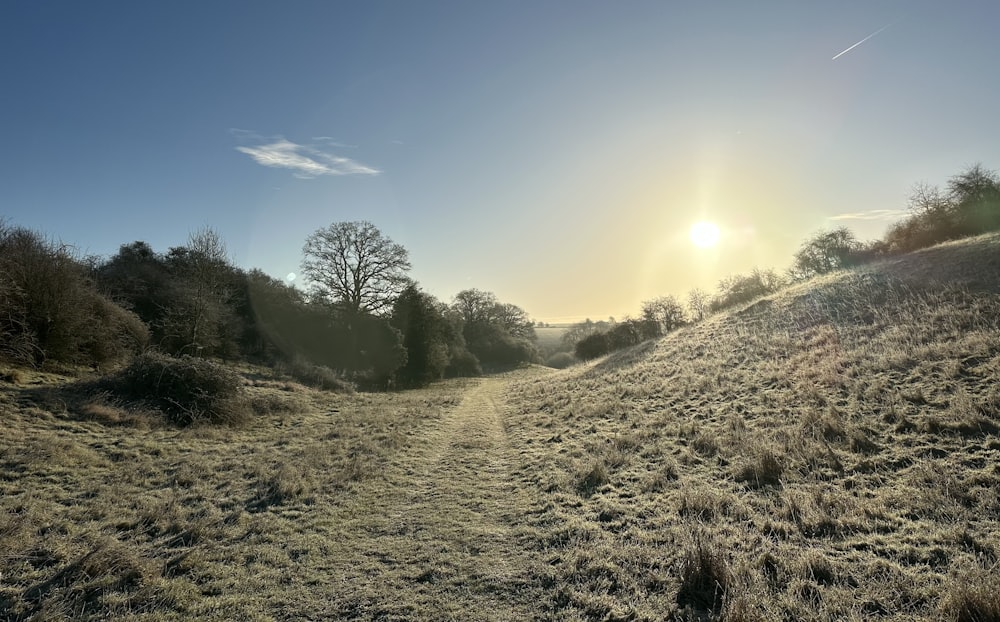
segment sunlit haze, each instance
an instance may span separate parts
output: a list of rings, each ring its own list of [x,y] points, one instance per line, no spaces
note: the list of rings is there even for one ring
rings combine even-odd
[[[0,23],[1,215],[11,223],[38,229],[87,253],[108,256],[125,243],[144,239],[160,252],[185,243],[189,233],[210,225],[224,237],[236,263],[297,284],[305,237],[335,221],[368,220],[410,252],[413,279],[444,302],[466,287],[490,291],[547,323],[636,315],[644,298],[714,288],[721,278],[757,267],[785,269],[801,241],[816,231],[846,225],[861,239],[877,238],[903,211],[914,183],[940,184],[973,162],[1000,168],[997,132],[1000,3],[889,0],[875,3],[751,2],[19,2],[6,5]],[[696,222],[718,225],[693,233]]]
[[[700,248],[710,248],[714,246],[719,242],[721,234],[719,226],[714,223],[705,221],[700,221],[695,223],[691,226],[689,236],[693,244]]]

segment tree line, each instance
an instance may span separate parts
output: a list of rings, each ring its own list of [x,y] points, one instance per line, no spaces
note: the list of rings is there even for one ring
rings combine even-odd
[[[459,292],[450,305],[435,299],[407,276],[410,266],[407,251],[368,222],[342,222],[316,231],[304,243],[302,267],[310,285],[305,291],[253,269],[245,270],[233,265],[221,236],[209,228],[191,235],[187,243],[160,253],[141,240],[124,245],[110,258],[80,258],[68,247],[27,229],[0,223],[0,359],[37,367],[54,364],[80,365],[98,368],[123,364],[136,354],[151,348],[166,354],[274,365],[304,377],[338,377],[363,387],[420,386],[442,377],[475,375],[536,360],[534,324],[523,309],[474,288]]]
[[[589,360],[664,334],[689,323],[700,321],[710,314],[737,306],[778,291],[792,284],[835,271],[910,252],[943,242],[1000,230],[1000,176],[978,163],[950,178],[944,189],[919,183],[910,197],[908,216],[891,226],[883,238],[869,242],[860,242],[847,227],[816,233],[806,240],[795,254],[790,268],[783,274],[771,269],[755,268],[748,274],[730,276],[720,281],[714,294],[697,288],[688,293],[686,306],[676,296],[668,295],[643,302],[640,316],[617,322],[593,322],[589,319],[571,327],[563,336],[563,347],[580,360]]]

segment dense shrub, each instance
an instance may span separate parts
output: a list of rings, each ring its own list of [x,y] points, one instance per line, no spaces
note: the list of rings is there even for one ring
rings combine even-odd
[[[950,179],[945,191],[928,185],[918,185],[910,199],[911,216],[890,227],[883,241],[884,249],[894,253],[905,253],[946,241],[993,231],[1000,229],[1000,176],[977,163]]]
[[[569,367],[578,361],[570,352],[558,352],[549,357],[546,361],[546,366],[558,369],[563,369]]]
[[[605,355],[610,351],[610,342],[606,333],[593,333],[577,342],[575,348],[575,356],[580,359],[586,361]]]
[[[642,302],[642,322],[640,328],[645,338],[652,338],[675,330],[687,323],[687,315],[682,304],[673,296],[662,296]]]
[[[20,228],[8,229],[0,226],[0,353],[19,362],[37,366],[49,361],[75,365],[97,366],[119,362],[146,346],[149,332],[136,316],[108,300],[97,291],[86,266],[76,259],[67,246],[56,244],[29,230]]]
[[[450,357],[448,365],[445,370],[446,377],[474,377],[481,376],[483,373],[480,363],[476,356],[467,350],[463,349],[457,351],[453,351]]]
[[[595,333],[605,333],[612,327],[612,323],[605,321],[600,321],[594,322],[588,318],[585,321],[574,324],[567,329],[560,338],[564,347],[568,349],[574,349],[577,343],[583,339]]]
[[[786,281],[772,270],[761,270],[755,268],[750,274],[733,276],[720,281],[718,288],[718,294],[709,307],[713,312],[749,302],[757,298],[777,291],[786,285]]]
[[[841,227],[831,231],[819,232],[804,242],[796,254],[791,272],[794,278],[805,279],[855,265],[860,260],[859,253],[863,247],[850,230],[845,227]]]
[[[607,334],[609,350],[617,350],[636,345],[648,338],[658,336],[659,332],[649,326],[650,323],[646,323],[636,320],[626,320],[615,325]]]
[[[404,365],[397,370],[396,376],[402,386],[424,386],[443,377],[449,362],[452,346],[460,346],[461,333],[450,324],[444,312],[446,307],[431,296],[421,291],[414,285],[409,285],[394,302],[391,323],[401,334],[407,357]]]
[[[249,405],[242,387],[242,380],[237,373],[219,364],[203,359],[187,356],[176,357],[149,352],[138,357],[112,380],[114,391],[129,399],[142,402],[162,412],[171,423],[184,426],[200,422],[235,424],[244,423],[249,417]]]
[[[289,362],[279,362],[274,365],[276,371],[291,377],[305,385],[324,390],[342,393],[349,393],[354,391],[350,383],[338,376],[336,372],[328,367],[313,364],[301,357],[298,357]]]

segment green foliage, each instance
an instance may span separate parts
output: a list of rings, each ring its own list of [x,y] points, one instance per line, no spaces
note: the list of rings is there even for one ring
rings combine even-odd
[[[241,303],[242,311],[248,325],[243,331],[242,348],[246,355],[267,362],[285,361],[292,363],[305,359],[315,361],[319,359],[313,349],[329,322],[329,309],[308,305],[299,290],[256,269],[246,274]]]
[[[459,348],[463,347],[459,341],[460,335],[457,331],[453,331],[440,303],[430,295],[420,291],[415,285],[410,285],[403,291],[394,304],[391,323],[402,335],[407,355],[406,363],[397,372],[397,378],[401,384],[411,386],[423,386],[443,377],[450,362],[452,347]]]
[[[237,358],[239,329],[233,301],[243,280],[243,274],[229,262],[225,245],[218,234],[209,228],[190,235],[187,246],[171,248],[164,260],[172,277],[165,313],[161,317],[162,347],[170,352],[227,358]]]
[[[636,345],[642,341],[647,337],[653,337],[657,336],[655,326],[645,326],[641,321],[631,320],[627,320],[616,324],[607,332],[608,344],[610,350],[617,350]]]
[[[249,405],[245,397],[240,376],[233,371],[210,361],[190,356],[175,357],[149,352],[138,357],[126,368],[110,381],[115,392],[131,400],[142,402],[162,412],[171,423],[184,426],[199,422],[237,424],[245,422],[249,417]]]
[[[610,324],[599,323],[609,327],[604,330],[597,329],[595,323],[595,331],[588,334],[576,342],[574,346],[574,355],[581,360],[591,360],[611,352],[636,345],[646,340],[660,336],[662,333],[659,322],[654,319],[627,319],[621,322]]]
[[[389,323],[387,319],[365,314],[356,316],[345,314],[334,327],[341,338],[346,340],[348,347],[345,351],[348,369],[355,373],[354,378],[359,384],[369,388],[378,389],[388,388],[394,383],[397,370],[406,364],[407,354],[401,333]]]

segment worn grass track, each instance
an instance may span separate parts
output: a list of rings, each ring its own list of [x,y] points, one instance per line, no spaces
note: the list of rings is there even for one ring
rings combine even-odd
[[[326,575],[333,584],[343,586],[345,593],[338,595],[333,609],[307,613],[351,618],[404,619],[521,620],[531,618],[538,605],[537,581],[531,570],[535,560],[521,546],[516,528],[524,511],[537,504],[532,491],[514,480],[519,458],[511,446],[501,418],[500,407],[509,378],[493,377],[476,381],[458,406],[421,431],[419,440],[386,471],[384,479],[361,487],[351,502],[337,509],[329,537],[343,553],[320,561],[314,571]]]
[[[0,437],[0,602],[1,619],[216,619],[511,620],[537,617],[547,575],[525,549],[534,539],[522,528],[523,517],[538,512],[539,496],[524,473],[522,456],[513,449],[503,423],[504,394],[514,382],[549,372],[535,368],[483,379],[448,381],[423,390],[391,394],[330,395],[276,383],[248,380],[248,392],[291,399],[291,410],[263,417],[246,429],[199,427],[183,430],[161,427],[137,414],[120,412],[112,405],[79,403],[65,377],[36,378],[24,386],[0,385],[0,408],[6,433]]]

